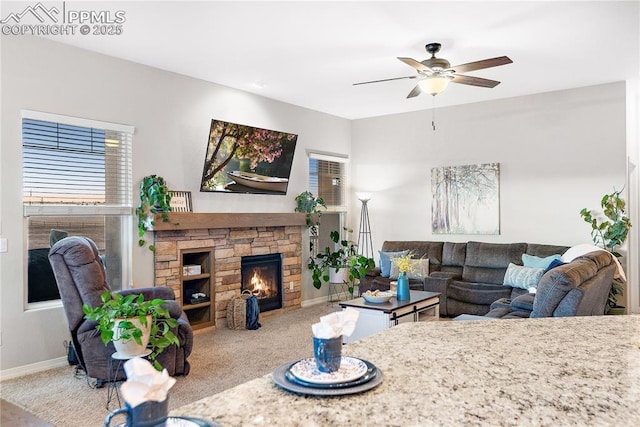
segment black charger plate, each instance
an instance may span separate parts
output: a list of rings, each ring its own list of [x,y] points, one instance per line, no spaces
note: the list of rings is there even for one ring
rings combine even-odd
[[[360,393],[370,390],[378,386],[383,380],[383,373],[372,364],[364,360],[368,367],[370,364],[375,370],[375,375],[367,381],[356,385],[338,388],[337,387],[329,388],[321,388],[316,384],[309,386],[301,385],[288,379],[286,373],[293,363],[289,362],[277,368],[272,375],[274,383],[279,387],[285,390],[299,394],[317,396],[337,396]]]
[[[377,373],[377,368],[369,362],[365,360],[360,359],[367,367],[366,372],[360,377],[356,379],[340,383],[315,383],[306,381],[297,377],[291,372],[291,368],[296,362],[292,363],[285,372],[285,378],[291,382],[305,387],[320,388],[340,388],[353,387],[367,382],[373,379]]]

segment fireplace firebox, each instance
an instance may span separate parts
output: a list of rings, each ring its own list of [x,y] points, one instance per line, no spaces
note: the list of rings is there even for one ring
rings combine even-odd
[[[264,312],[277,309],[282,308],[282,254],[281,253],[270,254],[247,256],[243,256],[241,260],[241,291],[247,290],[257,297],[260,312]]]

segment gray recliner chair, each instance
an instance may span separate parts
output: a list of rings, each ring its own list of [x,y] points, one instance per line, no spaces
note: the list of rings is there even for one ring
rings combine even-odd
[[[609,293],[617,267],[612,255],[605,251],[595,251],[576,258],[571,262],[552,269],[544,274],[537,286],[537,291],[534,295],[526,293],[513,299],[503,299],[495,301],[491,306],[491,310],[484,316],[492,318],[523,318],[604,315]]]
[[[115,351],[112,342],[105,346],[100,337],[100,333],[95,329],[96,321],[85,320],[82,308],[84,302],[93,307],[101,304],[101,294],[111,290],[106,281],[106,273],[95,244],[89,237],[71,236],[58,241],[49,251],[49,258],[56,280],[69,326],[72,341],[80,363],[89,377],[95,378],[99,386],[109,379],[115,379],[115,365],[108,362]],[[174,345],[167,348],[156,359],[172,375],[188,375],[190,366],[187,359],[193,348],[193,332],[185,313],[176,301],[173,289],[166,287],[151,287],[117,291],[123,295],[136,294],[143,294],[145,299],[161,298],[165,300],[171,316],[179,321],[175,333],[180,343],[179,347]],[[117,379],[123,379],[123,374],[120,369]],[[112,365],[113,373],[108,371]]]

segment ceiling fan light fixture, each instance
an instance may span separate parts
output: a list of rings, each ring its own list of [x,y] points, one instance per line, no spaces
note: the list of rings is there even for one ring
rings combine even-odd
[[[444,91],[447,87],[452,77],[444,76],[430,76],[419,81],[418,83],[422,91],[431,95],[434,96]]]

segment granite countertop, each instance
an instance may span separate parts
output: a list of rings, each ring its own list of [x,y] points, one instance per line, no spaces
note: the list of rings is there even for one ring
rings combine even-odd
[[[331,426],[342,425],[427,426],[431,425],[570,426],[599,425],[640,426],[640,315],[474,321],[453,321],[406,323],[345,346],[342,354],[363,358],[373,363],[384,373],[384,381],[376,388],[360,394],[337,397],[309,397],[288,392],[274,385],[271,374],[256,379],[174,410],[170,414],[197,417],[229,426]]]

